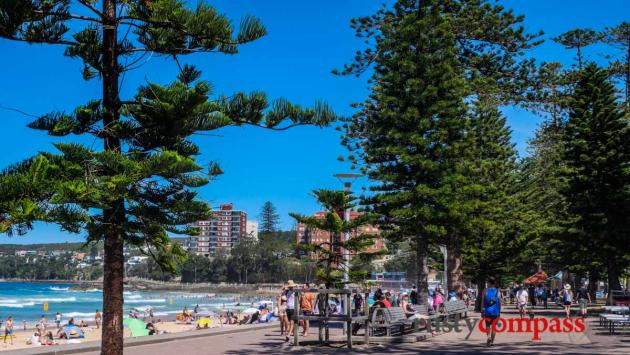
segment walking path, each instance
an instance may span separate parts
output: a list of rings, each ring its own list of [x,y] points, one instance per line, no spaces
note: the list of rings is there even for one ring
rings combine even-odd
[[[476,328],[469,335],[465,322],[461,322],[463,332],[458,333],[453,331],[441,333],[424,341],[409,343],[374,345],[368,347],[358,346],[353,350],[329,347],[294,347],[285,342],[278,329],[262,329],[211,336],[174,340],[166,342],[126,347],[125,355],[149,355],[224,354],[303,354],[324,354],[344,352],[354,352],[372,354],[416,354],[420,352],[430,354],[461,354],[468,353],[501,354],[511,353],[518,354],[595,354],[630,353],[630,334],[627,330],[622,334],[609,335],[606,329],[599,329],[596,316],[588,319],[586,331],[582,333],[542,333],[540,342],[531,340],[533,333],[502,333],[497,335],[494,347],[485,346],[486,335]],[[555,317],[563,318],[563,310],[556,309],[537,312],[536,316],[548,319]],[[514,309],[508,309],[502,315],[506,318],[518,318]],[[478,317],[470,316],[469,322],[473,324]],[[308,340],[316,340],[316,334],[310,334]],[[99,352],[87,352],[94,355]],[[317,332],[316,328],[311,330]]]

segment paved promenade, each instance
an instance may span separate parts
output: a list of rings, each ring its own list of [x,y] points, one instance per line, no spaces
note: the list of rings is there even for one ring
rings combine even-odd
[[[293,347],[280,336],[278,329],[261,329],[217,336],[210,336],[129,347],[125,348],[125,354],[136,355],[162,355],[225,354],[296,354],[322,354],[351,352],[373,354],[415,354],[419,352],[429,354],[466,354],[470,353],[499,354],[511,353],[516,354],[630,354],[630,332],[626,331],[621,334],[611,335],[597,326],[596,316],[588,319],[586,333],[542,333],[540,342],[531,340],[533,333],[506,333],[498,334],[494,347],[486,347],[485,336],[476,327],[467,340],[468,331],[441,333],[424,341],[413,343],[374,345],[369,347],[359,346],[350,351],[341,347],[337,348],[327,347]],[[537,311],[537,316],[549,319],[563,316],[562,310]],[[509,309],[503,313],[506,318],[518,317],[513,310]],[[315,339],[315,335],[311,334],[308,339]],[[476,316],[469,319],[474,322]],[[98,352],[91,352],[87,354],[98,354]]]

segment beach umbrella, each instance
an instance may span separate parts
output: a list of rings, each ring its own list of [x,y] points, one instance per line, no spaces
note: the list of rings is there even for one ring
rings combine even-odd
[[[132,336],[136,337],[137,336],[144,336],[149,335],[149,331],[150,330],[146,329],[146,325],[142,320],[134,318],[127,318],[123,320],[123,325],[129,328],[131,331]]]
[[[205,317],[213,317],[217,316],[217,313],[216,313],[211,310],[203,310],[197,314],[200,316]]]

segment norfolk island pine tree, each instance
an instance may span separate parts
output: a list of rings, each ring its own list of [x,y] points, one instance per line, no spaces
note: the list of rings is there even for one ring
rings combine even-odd
[[[384,227],[390,238],[410,239],[417,254],[419,274],[416,279],[421,300],[426,298],[427,279],[427,249],[431,244],[448,242],[451,256],[449,263],[449,288],[461,288],[461,267],[451,267],[461,265],[461,244],[466,234],[447,234],[444,227],[452,224],[445,219],[433,218],[433,222],[425,224],[422,214],[429,218],[431,212],[440,213],[440,208],[430,211],[429,191],[420,191],[415,187],[434,178],[427,175],[421,177],[419,172],[401,162],[388,167],[384,161],[411,146],[395,134],[411,136],[415,128],[418,145],[429,121],[412,111],[422,109],[423,103],[441,99],[445,102],[457,97],[461,98],[479,96],[489,97],[501,104],[512,103],[525,104],[536,87],[536,80],[531,74],[536,68],[534,61],[522,57],[524,51],[541,43],[537,38],[541,33],[528,34],[520,25],[524,18],[496,4],[481,0],[457,0],[430,1],[400,0],[373,15],[354,19],[352,25],[358,37],[364,38],[369,48],[356,52],[355,61],[335,73],[347,75],[361,75],[370,68],[374,69],[372,95],[359,106],[359,112],[348,122],[343,142],[351,151],[349,158],[372,179],[383,186],[382,195],[385,200],[378,201],[377,192],[364,203],[375,208],[386,217]],[[391,134],[377,123],[369,122],[369,116],[376,117],[381,115],[383,124],[396,125],[390,121],[410,121],[416,115],[418,126],[400,127],[400,132]],[[457,86],[441,83],[434,85],[435,77],[445,71],[459,77]],[[433,100],[425,100],[417,94],[421,84],[438,93]],[[426,163],[431,160],[417,149],[410,149],[411,154],[400,155],[412,162],[414,154]],[[365,144],[380,145],[384,154],[367,152]],[[428,60],[439,62],[432,70],[424,70],[422,64]],[[395,91],[395,85],[387,84],[393,80],[397,81],[400,88],[407,86],[404,90]],[[452,107],[461,107],[459,115],[465,123],[465,110],[459,104]],[[433,56],[447,55],[449,59],[442,63]],[[422,163],[413,163],[428,172],[432,168]],[[424,40],[423,49],[413,52],[420,40]],[[460,211],[467,206],[451,203]],[[388,68],[401,68],[394,75]],[[413,194],[426,194],[424,200]],[[406,105],[406,117],[401,118]],[[415,15],[418,19],[415,23],[411,20]],[[448,93],[447,86],[454,89]]]
[[[576,248],[592,246],[582,262],[587,267],[598,263],[604,266],[607,273],[609,291],[621,289],[619,278],[620,271],[628,266],[630,220],[627,215],[627,211],[630,206],[630,195],[628,191],[630,150],[626,143],[630,138],[629,118],[616,96],[616,90],[610,80],[608,72],[593,63],[589,63],[581,72],[570,106],[569,118],[564,134],[564,144],[563,159],[567,167],[564,174],[568,182],[561,191],[567,202],[567,208],[576,217],[573,224],[567,231],[570,236],[567,246]]]
[[[362,284],[368,279],[367,270],[359,268],[351,269],[351,263],[347,263],[344,259],[344,251],[351,254],[351,259],[357,258],[364,262],[368,262],[381,255],[387,254],[387,250],[382,250],[378,252],[367,252],[366,249],[373,244],[376,236],[367,234],[359,234],[359,227],[376,222],[379,216],[373,213],[364,213],[347,222],[344,217],[345,211],[353,209],[357,204],[357,200],[350,191],[319,189],[312,192],[317,201],[324,209],[324,214],[322,218],[311,216],[306,216],[295,213],[289,213],[297,222],[302,223],[312,230],[327,231],[329,240],[319,243],[312,243],[298,244],[298,249],[308,253],[308,257],[315,256],[317,264],[316,282],[327,289],[336,288],[344,288],[349,283]],[[329,323],[324,321],[325,335],[325,341],[329,340]],[[355,233],[349,240],[343,241],[346,233]],[[344,270],[348,270],[348,282],[344,281]],[[329,299],[329,295],[325,293],[324,300],[327,306]],[[323,312],[328,312],[326,308]]]
[[[180,66],[179,58],[186,55],[211,52],[236,54],[240,45],[256,40],[267,33],[258,18],[248,16],[243,18],[237,31],[229,19],[204,2],[191,11],[182,0],[28,0],[7,0],[0,3],[0,38],[34,44],[53,44],[67,47],[64,55],[84,61],[83,77],[87,80],[98,79],[102,81],[102,97],[93,100],[69,113],[55,112],[41,116],[28,126],[55,136],[90,135],[104,144],[102,150],[71,143],[55,144],[60,153],[43,153],[8,168],[0,176],[0,232],[23,234],[37,221],[56,223],[64,230],[75,232],[87,231],[87,242],[104,241],[105,249],[103,287],[104,317],[101,350],[102,354],[123,354],[122,314],[123,298],[123,246],[127,243],[141,247],[167,269],[184,256],[182,249],[169,241],[169,233],[192,235],[200,232],[189,223],[209,217],[210,209],[206,204],[196,200],[193,188],[203,186],[222,171],[214,162],[204,169],[194,161],[200,150],[189,138],[193,133],[215,130],[228,125],[250,125],[280,130],[299,125],[311,124],[325,126],[337,118],[323,102],[312,108],[303,108],[281,99],[270,104],[264,92],[239,93],[210,100],[211,86],[200,79],[200,72],[188,65]],[[165,86],[151,83],[139,88],[133,99],[123,100],[119,95],[121,73],[132,69],[147,53],[170,57],[181,67],[177,81]],[[129,65],[122,64],[122,59],[129,59]]]

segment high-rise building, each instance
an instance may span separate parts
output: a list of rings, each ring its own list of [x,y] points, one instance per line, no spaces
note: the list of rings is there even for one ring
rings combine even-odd
[[[247,216],[244,211],[234,210],[232,203],[221,204],[218,210],[213,210],[211,220],[199,221],[194,225],[202,230],[199,236],[191,236],[188,241],[188,246],[189,250],[195,252],[196,254],[208,257],[213,255],[218,251],[229,253],[234,246],[239,243],[241,239],[246,233],[246,226]]]
[[[322,244],[330,241],[330,233],[326,231],[317,229],[312,229],[301,223],[297,223],[297,244]],[[360,235],[368,234],[369,235],[380,235],[380,230],[375,226],[369,225],[359,226],[357,230],[350,233],[350,238]],[[383,238],[379,237],[374,239],[374,244],[367,248],[364,252],[372,253],[381,251],[385,247]],[[350,219],[353,220],[362,214],[356,211],[350,211]],[[321,219],[325,218],[326,212],[318,212],[314,214],[314,218]],[[311,258],[316,258],[316,255],[311,255]]]
[[[246,234],[256,240],[258,240],[258,222],[249,220],[246,223]]]

